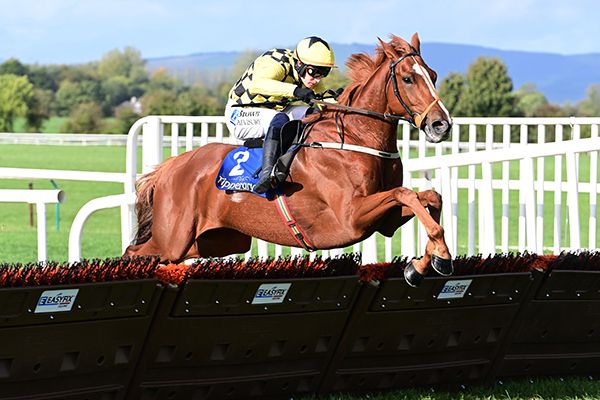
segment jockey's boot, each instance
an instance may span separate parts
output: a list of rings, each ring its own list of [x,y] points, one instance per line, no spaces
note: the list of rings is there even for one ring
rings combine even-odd
[[[264,193],[273,188],[271,173],[275,162],[278,156],[279,145],[279,141],[273,139],[274,135],[279,138],[279,133],[274,131],[280,128],[275,128],[271,127],[265,138],[263,148],[263,152],[262,165],[259,180],[255,186],[254,191],[260,194]]]

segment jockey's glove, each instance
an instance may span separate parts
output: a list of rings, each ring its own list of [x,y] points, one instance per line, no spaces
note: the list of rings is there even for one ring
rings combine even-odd
[[[311,89],[299,87],[296,87],[293,93],[294,97],[307,103],[309,103],[316,98],[316,95]]]
[[[341,95],[344,90],[344,89],[345,88],[341,87],[336,90],[335,91],[335,95],[334,97],[336,98],[340,96],[338,95]]]

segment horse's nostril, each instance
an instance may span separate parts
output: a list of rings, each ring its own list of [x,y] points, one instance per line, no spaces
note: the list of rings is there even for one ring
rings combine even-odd
[[[447,132],[450,126],[448,122],[443,120],[436,120],[432,122],[432,127],[435,133],[441,134]]]

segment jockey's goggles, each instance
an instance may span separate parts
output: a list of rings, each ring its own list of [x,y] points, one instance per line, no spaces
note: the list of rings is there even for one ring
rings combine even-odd
[[[321,78],[325,77],[330,73],[331,69],[331,67],[327,67],[317,66],[308,65],[306,68],[306,73],[307,73],[314,78]]]

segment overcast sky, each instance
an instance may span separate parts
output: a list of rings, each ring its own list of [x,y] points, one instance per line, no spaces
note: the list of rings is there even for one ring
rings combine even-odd
[[[0,59],[16,58],[25,63],[79,63],[98,60],[109,50],[130,46],[139,50],[144,58],[149,58],[215,51],[265,50],[277,46],[291,46],[304,36],[317,35],[331,42],[375,44],[377,36],[385,38],[391,33],[408,39],[415,32],[419,33],[422,43],[437,42],[478,45],[509,50],[520,50],[572,54],[600,52],[600,1],[592,0],[320,0],[286,0],[282,1],[246,0],[0,0]]]

